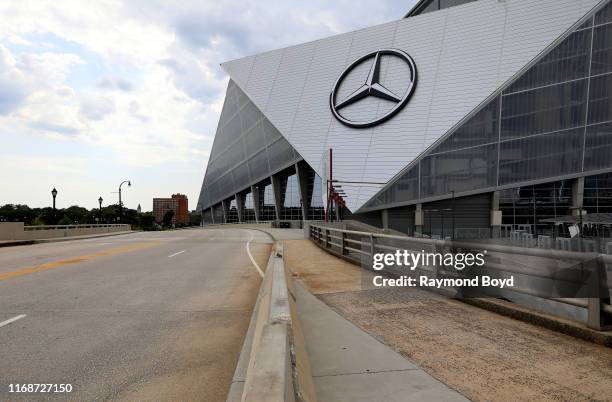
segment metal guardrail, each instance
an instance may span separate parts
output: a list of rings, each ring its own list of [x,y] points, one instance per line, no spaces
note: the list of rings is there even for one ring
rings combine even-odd
[[[131,226],[128,224],[76,224],[72,225],[38,225],[24,226],[24,230],[57,230],[74,229],[93,228],[116,227],[124,227],[128,228]]]
[[[612,255],[601,254],[593,252],[579,252],[540,248],[527,248],[489,243],[430,239],[346,230],[322,225],[310,224],[309,229],[309,238],[323,248],[330,252],[359,265],[365,264],[371,270],[373,257],[378,252],[392,252],[402,248],[419,252],[424,249],[431,250],[438,248],[445,250],[469,249],[486,249],[490,256],[495,255],[500,258],[488,258],[499,262],[486,261],[484,267],[488,270],[504,273],[513,273],[521,275],[530,281],[559,279],[560,262],[571,263],[597,263],[596,269],[603,274],[608,295],[598,298],[563,298],[551,297],[536,288],[518,287],[508,287],[507,291],[528,295],[587,309],[587,324],[590,328],[600,330],[612,327],[612,308],[610,301],[611,278],[606,279],[606,265],[612,266]],[[533,257],[532,266],[523,263],[526,261],[516,262],[522,257]],[[423,271],[433,272],[427,267],[417,267]]]

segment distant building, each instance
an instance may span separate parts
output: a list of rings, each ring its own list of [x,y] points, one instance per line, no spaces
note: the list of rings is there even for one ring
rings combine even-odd
[[[181,224],[186,224],[189,222],[188,203],[188,198],[182,194],[174,194],[169,198],[153,198],[153,212],[156,222],[161,223],[163,222],[164,215],[169,211],[173,211],[174,213],[172,220],[172,225]]]
[[[189,224],[189,218],[188,199],[186,195],[180,194],[172,194],[172,199],[176,199],[178,203],[178,207],[175,213],[176,218],[178,223],[185,224]]]

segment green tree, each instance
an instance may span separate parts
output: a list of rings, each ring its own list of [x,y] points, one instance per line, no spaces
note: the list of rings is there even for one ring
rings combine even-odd
[[[193,211],[189,213],[189,225],[192,226],[199,226],[201,223],[201,215],[200,213],[196,211]]]
[[[146,213],[142,213],[140,217],[140,222],[139,226],[144,230],[154,230],[155,228],[155,220],[153,215],[150,211]]]
[[[172,226],[172,222],[174,215],[174,211],[170,210],[164,214],[162,221],[164,227],[170,227]]]
[[[69,225],[73,224],[73,222],[67,215],[63,215],[63,216],[59,221],[57,224],[60,225]]]

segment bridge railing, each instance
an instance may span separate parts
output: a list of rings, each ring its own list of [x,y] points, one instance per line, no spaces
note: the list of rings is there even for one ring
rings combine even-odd
[[[77,229],[102,228],[124,228],[129,231],[130,225],[128,224],[74,224],[72,225],[32,225],[24,226],[24,231],[39,230],[54,230]]]
[[[487,250],[485,265],[479,269],[503,276],[516,275],[518,284],[503,291],[493,291],[485,296],[505,298],[511,293],[525,295],[561,303],[586,310],[586,325],[595,330],[612,329],[612,307],[610,303],[610,289],[612,289],[612,256],[593,252],[579,252],[550,249],[518,247],[500,244],[466,241],[440,240],[355,231],[317,224],[310,224],[308,230],[309,238],[318,245],[333,254],[371,270],[374,254],[382,252],[394,252],[399,249],[411,250],[415,252],[443,250],[449,252],[472,250]],[[549,289],[560,281],[566,281],[578,283],[581,279],[574,278],[576,272],[580,273],[583,269],[595,273],[597,282],[596,286],[603,291],[597,293],[598,297],[558,297]],[[432,274],[431,266],[420,266],[416,269]],[[394,276],[402,273],[387,270]],[[452,292],[457,289],[445,289]]]

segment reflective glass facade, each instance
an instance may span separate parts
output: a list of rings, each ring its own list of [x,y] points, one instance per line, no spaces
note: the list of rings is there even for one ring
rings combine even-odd
[[[368,203],[363,209],[378,209],[417,202],[424,198],[450,196],[454,193],[471,192],[481,189],[493,190],[497,187],[612,168],[612,2],[608,4],[544,55],[534,64],[485,104],[457,128],[431,148]]]
[[[239,192],[302,159],[299,155],[254,104],[234,82],[230,80],[228,86],[226,96],[206,172],[198,204],[198,209],[206,209]]]

